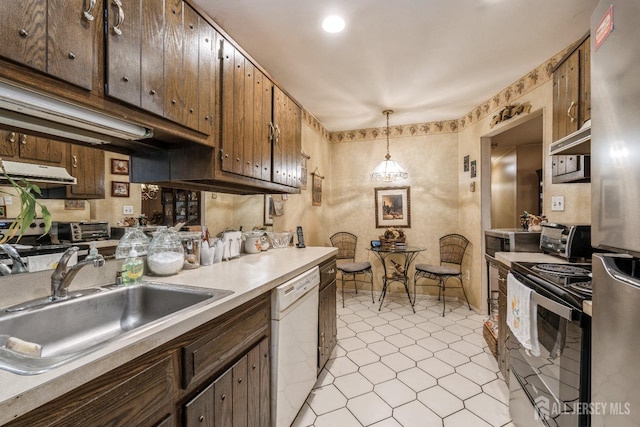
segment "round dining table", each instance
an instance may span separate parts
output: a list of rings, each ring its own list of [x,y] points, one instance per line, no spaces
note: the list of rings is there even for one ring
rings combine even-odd
[[[415,314],[415,307],[414,309],[415,299],[411,298],[409,287],[409,271],[412,264],[420,253],[426,250],[426,248],[417,246],[405,246],[401,247],[389,246],[366,248],[376,255],[381,262],[383,268],[382,287],[382,291],[379,299],[380,301],[379,311],[380,311],[389,285],[395,282],[403,284],[405,290],[412,308]],[[403,259],[402,263],[397,262],[392,259],[394,255],[401,255]],[[388,266],[388,260],[392,265]]]

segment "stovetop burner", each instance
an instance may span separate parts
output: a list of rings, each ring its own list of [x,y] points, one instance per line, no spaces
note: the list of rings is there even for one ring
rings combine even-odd
[[[582,282],[572,283],[568,286],[574,290],[578,292],[583,293],[589,296],[593,295],[592,294],[592,285],[590,281],[586,281],[588,282]]]
[[[512,271],[519,273],[534,284],[530,286],[538,293],[550,292],[561,300],[569,303],[576,308],[581,310],[583,301],[592,299],[589,290],[591,282],[591,264],[587,263],[560,263],[556,264],[550,263],[517,262],[512,264]]]
[[[532,267],[533,270],[548,274],[560,276],[588,276],[592,273],[590,271],[583,268],[571,265],[563,264],[537,264]]]

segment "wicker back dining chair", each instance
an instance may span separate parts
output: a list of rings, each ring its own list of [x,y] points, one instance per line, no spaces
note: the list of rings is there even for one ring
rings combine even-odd
[[[471,308],[463,285],[461,267],[466,249],[469,242],[465,237],[459,234],[449,234],[440,238],[440,265],[416,264],[415,268],[414,283],[414,303],[415,305],[416,286],[435,286],[439,287],[438,300],[442,294],[443,308],[442,316],[445,316],[446,305],[444,292],[448,288],[462,288],[463,294],[469,309]],[[458,278],[460,286],[447,286],[447,283],[450,278]],[[426,283],[418,284],[420,278],[429,279],[436,282],[435,284]]]
[[[330,237],[331,244],[338,249],[337,260],[342,260],[348,262],[338,262],[337,269],[340,274],[340,278],[342,286],[342,301],[343,307],[345,306],[344,299],[344,289],[345,281],[349,280],[353,282],[356,294],[358,291],[358,283],[369,283],[371,287],[372,302],[375,302],[373,287],[373,274],[371,265],[368,261],[362,262],[355,262],[357,240],[357,236],[348,232],[337,232]]]

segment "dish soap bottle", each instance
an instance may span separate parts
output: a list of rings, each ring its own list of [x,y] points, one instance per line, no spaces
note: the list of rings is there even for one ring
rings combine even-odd
[[[122,265],[122,277],[123,285],[133,285],[142,283],[142,278],[144,271],[144,264],[142,259],[138,257],[137,253],[135,249],[131,249],[128,256],[125,260]]]

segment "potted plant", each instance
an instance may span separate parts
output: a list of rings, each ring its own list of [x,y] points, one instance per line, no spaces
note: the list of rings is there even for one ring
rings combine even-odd
[[[39,209],[45,226],[45,234],[51,228],[52,217],[48,209],[35,198],[42,195],[41,189],[35,184],[23,179],[17,181],[8,176],[0,158],[0,168],[5,179],[16,191],[20,200],[20,213],[16,216],[15,220],[10,226],[8,231],[0,241],[0,243],[4,243],[16,235],[22,236],[24,230],[26,230],[37,216]],[[0,190],[0,192],[7,194],[5,191]]]

